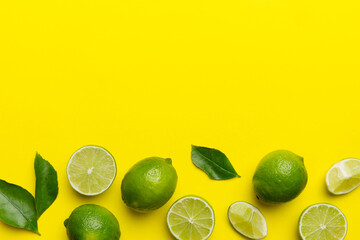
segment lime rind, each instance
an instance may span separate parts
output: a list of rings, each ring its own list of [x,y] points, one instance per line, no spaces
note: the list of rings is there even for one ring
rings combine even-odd
[[[254,191],[258,199],[265,203],[275,204],[287,202],[292,200],[299,196],[306,186],[308,180],[308,176],[304,162],[302,157],[290,151],[284,150],[276,150],[265,155],[261,160],[256,168],[252,181]]]
[[[109,189],[113,182],[115,178],[117,173],[117,169],[115,160],[111,153],[102,147],[94,145],[88,145],[79,149],[73,153],[68,163],[67,168],[67,176],[70,184],[74,190],[83,195],[88,196],[95,196],[100,194],[104,192]],[[104,172],[111,173],[107,176],[103,175]],[[103,157],[100,162],[98,158],[99,155]],[[90,176],[90,173],[94,173],[94,174]]]
[[[121,234],[119,223],[115,215],[106,208],[96,204],[85,204],[80,206],[73,210],[69,217],[65,220],[64,224],[66,228],[66,232],[69,239],[98,239],[117,240],[120,238]]]
[[[172,162],[170,158],[150,157],[142,160],[133,165],[124,176],[121,185],[121,193],[123,202],[130,208],[136,212],[145,213],[158,209],[168,202],[174,193],[175,192],[178,179],[177,173],[175,169],[172,165]]]
[[[326,175],[326,184],[329,191],[330,192],[335,195],[340,195],[348,193],[352,191],[357,188],[360,184],[360,159],[352,158],[348,158],[334,164],[328,171]]]
[[[181,198],[174,202],[170,208],[167,214],[167,224],[169,229],[171,233],[176,239],[181,240],[204,240],[209,238],[213,231],[215,223],[215,219],[214,212],[210,204],[204,199],[200,197],[192,195],[188,195]],[[191,218],[195,216],[197,218]]]
[[[240,201],[238,202],[232,203],[228,209],[228,218],[233,228],[239,233],[245,237],[252,239],[262,239],[266,237],[268,229],[267,228],[267,224],[265,218],[259,209],[247,202]],[[237,210],[241,211],[241,214],[245,214],[251,220],[247,222],[244,220],[244,216],[240,216],[240,215],[234,212]],[[254,226],[254,220],[261,224],[257,228],[256,223]],[[244,226],[251,229],[240,229]],[[243,207],[246,208],[239,209]],[[249,230],[250,232],[246,231]]]
[[[299,233],[302,240],[324,240],[328,239],[335,240],[343,240],[347,233],[347,220],[345,216],[338,207],[331,204],[325,203],[319,203],[308,206],[302,213],[299,219],[298,228]],[[306,219],[305,218],[311,209],[314,209],[315,214],[319,215],[317,217],[311,216]],[[329,231],[322,231],[327,228],[327,224],[331,222],[335,222],[329,227]],[[303,233],[305,229],[305,227],[309,228],[305,230],[311,233],[305,237]],[[334,213],[339,214],[333,218],[333,216],[329,217],[327,216]],[[327,234],[332,233],[331,239]],[[336,224],[340,222],[344,222],[342,225]],[[303,224],[306,220],[307,224]],[[343,233],[341,233],[341,229],[343,229]],[[339,236],[333,236],[335,235],[341,235]]]

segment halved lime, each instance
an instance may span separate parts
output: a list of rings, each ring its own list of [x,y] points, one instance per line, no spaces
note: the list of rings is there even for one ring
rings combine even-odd
[[[257,208],[250,204],[246,202],[235,202],[229,207],[228,212],[228,217],[231,223],[235,230],[244,236],[253,239],[261,239],[267,236],[267,226],[265,218],[262,214]]]
[[[101,147],[97,146],[84,146],[75,152],[71,157],[68,163],[67,168],[67,173],[68,179],[71,185],[75,190],[81,194],[88,196],[92,196],[100,194],[107,190],[110,187],[114,180],[116,175],[116,165],[115,161],[113,157],[108,151]]]
[[[348,158],[334,164],[327,173],[326,178],[326,183],[329,191],[332,193],[337,195],[349,193],[360,185],[360,160],[353,158]]]
[[[215,220],[214,212],[210,204],[203,199],[199,197],[193,196],[186,196],[176,201],[170,208],[167,215],[167,223],[170,231],[175,238],[179,240],[204,240],[209,238],[212,233],[214,228]]]
[[[347,231],[347,223],[346,219],[344,215],[336,206],[329,204],[323,203],[312,205],[305,209],[301,215],[299,221],[299,231],[300,235],[303,240],[340,240],[344,239]]]

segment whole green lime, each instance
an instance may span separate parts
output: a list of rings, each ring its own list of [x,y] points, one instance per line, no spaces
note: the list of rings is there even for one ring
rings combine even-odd
[[[177,175],[176,171],[172,165],[172,162],[170,158],[151,157],[143,160],[135,164],[126,174],[123,179],[121,186],[122,198],[125,204],[132,209],[139,212],[148,212],[159,208],[165,204],[171,197],[175,190],[177,182]]]
[[[119,240],[121,233],[120,234],[119,224],[115,216],[109,211],[105,208],[98,205],[92,204],[86,204],[74,209],[69,218],[64,221],[64,224],[67,230],[67,235],[70,240]]]
[[[280,203],[289,201],[297,197],[304,189],[307,183],[307,172],[302,157],[297,155],[292,152],[285,150],[277,150],[266,155],[259,163],[253,177],[253,188],[258,198],[263,201],[269,203]]]

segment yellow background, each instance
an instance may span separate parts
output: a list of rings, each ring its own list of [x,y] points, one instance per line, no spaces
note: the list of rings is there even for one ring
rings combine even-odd
[[[75,207],[87,203],[96,203],[106,207],[115,214],[119,221],[123,240],[159,240],[172,239],[165,222],[166,211],[173,202],[184,195],[195,194],[204,197],[212,204],[216,215],[216,227],[210,239],[244,239],[230,227],[227,217],[228,206],[237,200],[248,201],[261,209],[268,223],[268,240],[297,239],[297,221],[302,210],[310,204],[328,202],[337,205],[345,214],[348,220],[348,239],[360,239],[360,220],[359,189],[345,196],[331,196],[326,189],[324,176],[333,163],[348,157],[360,157],[359,98],[360,76],[359,67],[360,43],[360,3],[355,0],[206,0],[53,0],[17,1],[0,1],[0,146],[1,156],[0,179],[23,186],[34,194],[34,178],[33,162],[36,150],[58,170],[60,192],[56,201],[39,219],[39,229],[42,237],[27,231],[15,229],[0,222],[0,239],[43,239],[60,240],[67,239],[63,222]],[[179,179],[175,194],[165,206],[149,214],[136,214],[128,209],[121,200],[120,187],[123,176],[134,163],[148,156],[172,157]],[[252,176],[258,162],[266,153],[278,149],[288,149],[304,157],[309,176],[307,187],[296,200],[277,206],[264,206],[255,199],[251,183]],[[108,191],[98,197],[82,197],[71,188],[66,177],[67,161],[75,150],[86,144],[102,145],[112,153],[118,165],[118,173],[114,183]],[[242,177],[226,181],[212,181],[192,164],[190,157],[190,144],[217,148],[224,152]]]

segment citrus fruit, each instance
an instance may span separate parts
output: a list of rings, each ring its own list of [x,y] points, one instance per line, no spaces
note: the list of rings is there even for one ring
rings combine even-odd
[[[244,236],[253,239],[261,239],[267,236],[267,225],[264,217],[260,211],[257,208],[250,204],[245,202],[235,202],[229,207],[228,212],[228,217],[232,226],[233,226],[235,230]]]
[[[171,197],[175,190],[177,182],[177,175],[176,171],[172,165],[172,161],[170,158],[150,157],[136,163],[125,175],[122,181],[121,187],[122,197],[123,200],[126,205],[136,211],[141,212],[146,212],[157,209],[164,205]]]
[[[258,198],[264,202],[269,203],[280,203],[290,201],[299,195],[305,187],[307,183],[307,172],[303,162],[303,158],[287,150],[277,150],[266,155],[259,163],[253,177],[253,188]]]
[[[109,211],[105,208],[101,206],[93,204],[85,204],[75,209],[71,214],[68,219],[64,220],[64,224],[67,230],[68,239],[73,240],[119,240],[121,234],[118,221],[114,215]]]
[[[89,196],[97,195],[102,193],[108,189],[114,181],[116,174],[116,164],[114,159],[110,153],[102,147],[96,146],[84,146],[75,152],[71,157],[68,163],[67,168],[67,173],[68,179],[71,185],[75,190],[81,194]]]
[[[329,191],[334,194],[338,195],[343,194],[350,192],[356,188],[360,185],[360,160],[353,158],[348,158],[334,164],[327,173],[326,178],[326,183]]]
[[[212,208],[208,202],[203,199],[199,197],[193,196],[186,196],[176,201],[170,208],[167,214],[167,224],[170,231],[175,238],[179,240],[204,240],[209,238],[214,228],[215,220],[214,212]]]
[[[300,235],[303,240],[340,240],[344,239],[347,231],[347,222],[345,217],[343,213],[335,206],[330,204],[321,203],[319,204],[312,205],[305,209],[301,215],[299,221],[299,231]]]

